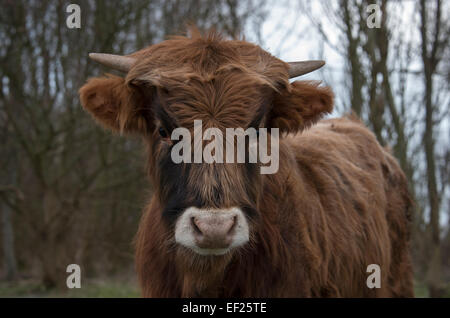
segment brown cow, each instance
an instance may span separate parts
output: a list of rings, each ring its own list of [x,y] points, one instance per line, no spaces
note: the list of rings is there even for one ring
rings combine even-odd
[[[100,124],[115,131],[142,135],[148,147],[148,171],[155,190],[152,200],[145,210],[137,236],[136,264],[144,297],[413,297],[412,270],[408,248],[411,203],[405,178],[394,157],[379,144],[373,134],[356,118],[343,118],[318,121],[323,115],[332,111],[333,95],[330,89],[315,82],[299,81],[290,83],[288,79],[321,67],[321,62],[286,63],[274,57],[256,45],[240,40],[225,40],[213,31],[203,37],[195,29],[190,37],[175,37],[125,57],[99,54],[90,57],[108,66],[127,73],[125,77],[108,76],[90,79],[80,90],[82,105]],[[204,127],[228,128],[255,127],[279,128],[279,171],[274,174],[259,174],[260,163],[174,163],[169,155],[174,144],[170,136],[175,127],[185,127],[192,132],[194,119],[201,119]],[[376,263],[381,269],[381,288],[369,288],[367,266]]]

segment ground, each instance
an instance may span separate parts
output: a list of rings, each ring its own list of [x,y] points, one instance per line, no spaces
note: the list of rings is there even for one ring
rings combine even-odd
[[[82,285],[80,289],[71,289],[61,290],[57,289],[45,290],[38,282],[30,280],[26,280],[13,283],[0,282],[0,297],[46,297],[69,298],[127,298],[140,297],[137,283],[133,281],[129,282],[122,280],[124,279],[108,280],[102,280],[97,279],[93,280],[82,281]]]
[[[138,287],[136,282],[132,280],[125,280],[121,278],[107,280],[93,279],[82,282],[82,288],[78,289],[56,290],[58,289],[46,290],[37,282],[30,280],[24,280],[13,283],[0,282],[0,297],[46,297],[69,298],[78,298],[82,297],[93,298],[131,298],[140,297]],[[424,298],[428,297],[428,291],[424,283],[415,282],[415,295],[419,298]],[[449,285],[445,297],[450,297],[450,287]]]

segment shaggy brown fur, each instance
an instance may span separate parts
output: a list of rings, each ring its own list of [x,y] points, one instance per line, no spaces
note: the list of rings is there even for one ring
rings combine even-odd
[[[115,131],[140,133],[148,145],[149,173],[156,192],[144,212],[137,235],[136,262],[143,295],[149,297],[380,297],[413,296],[411,263],[408,249],[410,201],[405,178],[395,159],[378,144],[373,134],[357,120],[347,118],[324,120],[314,125],[324,114],[332,111],[333,96],[330,89],[313,82],[299,81],[289,84],[287,65],[255,45],[240,40],[226,41],[213,32],[204,38],[196,32],[190,37],[176,37],[132,54],[138,60],[124,79],[113,76],[92,79],[80,89],[81,103],[101,124]],[[169,134],[176,127],[193,128],[194,119],[202,119],[204,127],[233,128],[261,127],[280,128],[283,136],[280,141],[280,169],[275,175],[259,175],[258,164],[174,164],[170,158],[171,140],[158,134],[161,128]],[[223,256],[200,256],[174,242],[174,222],[183,208],[194,206],[224,208],[238,206],[244,210],[250,225],[250,243]],[[366,284],[368,264],[380,264],[382,281],[380,289],[369,289]]]

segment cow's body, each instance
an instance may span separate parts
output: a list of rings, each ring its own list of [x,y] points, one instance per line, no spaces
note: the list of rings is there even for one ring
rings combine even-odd
[[[404,175],[393,157],[379,145],[373,134],[357,120],[346,118],[316,122],[333,109],[333,92],[316,82],[302,81],[289,82],[289,78],[304,74],[324,64],[319,61],[286,64],[254,44],[237,40],[227,41],[214,32],[203,37],[195,31],[191,37],[177,37],[149,47],[126,57],[96,54],[92,57],[108,66],[127,72],[126,78],[111,76],[91,79],[79,90],[82,103],[98,122],[112,130],[141,135],[148,148],[148,172],[154,187],[154,195],[144,214],[138,232],[136,257],[137,269],[144,296],[149,297],[339,297],[412,296],[412,272],[408,248],[408,227],[411,204]],[[259,174],[263,162],[228,163],[174,162],[171,152],[177,143],[171,138],[177,127],[194,133],[196,121],[201,121],[203,126],[223,132],[230,128],[254,129],[269,128],[271,136],[281,135],[279,142],[279,169],[273,174]],[[381,272],[381,288],[370,289],[366,282],[371,264],[379,265]]]
[[[286,137],[281,144],[279,173],[268,177],[259,206],[264,220],[252,247],[233,255],[232,260],[223,267],[214,257],[197,263],[171,252],[160,219],[161,212],[155,199],[147,208],[138,233],[137,248],[138,271],[145,296],[156,297],[202,296],[249,297],[413,297],[412,272],[408,248],[409,231],[408,227],[411,205],[404,175],[392,155],[378,144],[374,136],[359,121],[343,118],[322,121],[303,133]],[[381,288],[369,289],[365,282],[372,272],[365,272],[369,264],[378,264],[381,270]]]

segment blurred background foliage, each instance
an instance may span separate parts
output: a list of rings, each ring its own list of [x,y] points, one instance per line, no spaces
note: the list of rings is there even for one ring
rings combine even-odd
[[[313,1],[233,0],[169,0],[77,1],[81,8],[81,29],[69,29],[66,25],[66,8],[69,2],[52,0],[0,0],[0,240],[0,296],[134,297],[139,295],[133,269],[133,241],[142,208],[150,196],[151,188],[145,177],[143,153],[138,139],[115,136],[98,128],[79,105],[78,90],[88,78],[109,71],[87,60],[87,52],[106,52],[126,54],[163,40],[169,35],[186,33],[186,24],[195,24],[201,29],[215,28],[229,37],[244,35],[266,48],[268,44],[263,31],[269,22],[275,38],[281,44],[287,35],[306,48],[312,41],[329,50],[334,50],[343,63],[343,68],[328,68],[335,73],[313,74],[333,87],[338,98],[336,115],[353,112],[360,116],[374,132],[381,143],[392,148],[407,176],[416,202],[412,244],[418,296],[449,297],[450,250],[449,127],[449,5],[440,0],[418,1],[414,4],[414,15],[408,19],[408,29],[415,30],[416,38],[404,36],[397,27],[403,3],[396,1],[378,1],[382,11],[381,28],[369,29],[366,25],[368,4],[376,1],[354,0],[335,0],[327,4]],[[67,264],[80,264],[82,268],[82,290],[66,290]],[[272,14],[279,7],[290,15]],[[294,16],[287,29],[285,16]],[[330,27],[334,30],[333,37],[326,32]],[[305,37],[305,33],[315,34],[314,38]],[[267,48],[276,55],[277,48]]]

